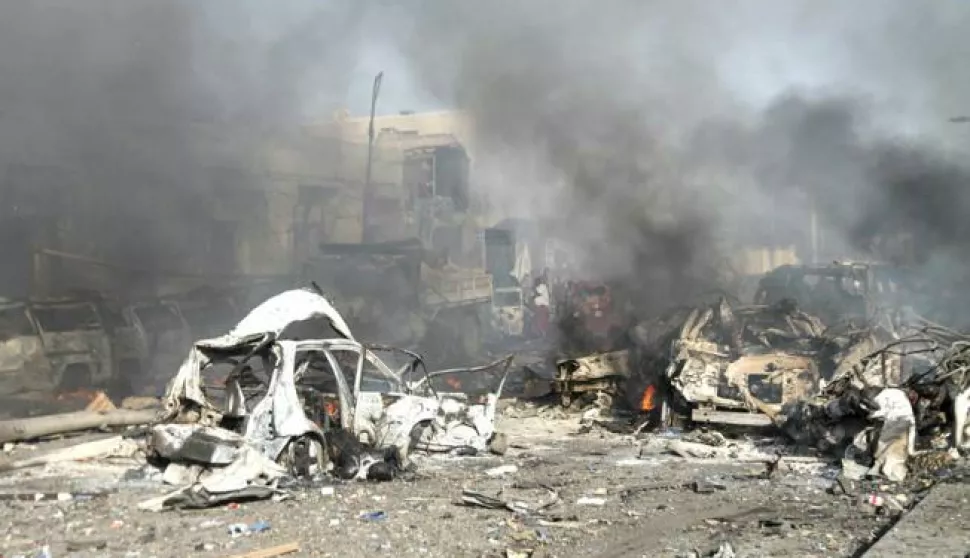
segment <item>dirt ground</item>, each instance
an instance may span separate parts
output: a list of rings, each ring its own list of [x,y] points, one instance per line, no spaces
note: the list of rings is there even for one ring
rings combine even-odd
[[[404,556],[453,557],[507,556],[562,557],[712,556],[724,542],[739,556],[853,556],[869,544],[892,520],[855,496],[827,494],[836,470],[819,464],[780,469],[767,480],[757,455],[771,452],[746,442],[727,458],[709,459],[685,458],[647,449],[641,454],[642,442],[597,428],[581,432],[578,418],[505,417],[499,429],[509,435],[510,448],[505,456],[421,458],[416,479],[379,484],[354,482],[317,485],[296,491],[292,500],[256,502],[200,511],[144,512],[135,505],[166,490],[157,480],[139,477],[131,462],[50,465],[0,477],[0,492],[115,491],[111,495],[84,500],[0,501],[0,546],[2,557],[33,556],[46,544],[53,556],[125,557],[236,556],[253,550],[296,541],[302,550],[289,556],[324,557]],[[559,501],[539,514],[519,515],[507,510],[464,506],[457,503],[464,488],[535,505],[557,492]],[[268,531],[233,537],[228,533],[230,524],[268,521]],[[485,472],[505,464],[517,469],[496,477]],[[382,519],[361,518],[368,512],[385,512]],[[658,437],[647,444],[648,448],[663,447]],[[16,448],[17,453],[39,450]]]

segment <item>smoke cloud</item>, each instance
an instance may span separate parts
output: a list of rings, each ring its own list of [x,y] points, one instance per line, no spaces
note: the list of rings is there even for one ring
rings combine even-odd
[[[576,246],[584,275],[621,280],[637,292],[642,312],[652,312],[725,283],[726,259],[741,246],[795,244],[804,259],[845,256],[905,259],[903,233],[937,277],[962,276],[966,257],[967,170],[957,154],[967,152],[970,128],[949,121],[970,111],[970,68],[964,63],[970,7],[958,2],[913,3],[902,0],[768,2],[741,0],[727,10],[713,10],[709,2],[660,0],[486,2],[423,0],[290,4],[269,10],[263,2],[190,2],[33,0],[0,6],[0,156],[5,162],[6,205],[30,205],[9,184],[69,183],[85,196],[63,196],[64,190],[35,190],[49,214],[29,217],[43,229],[85,214],[88,243],[109,247],[104,256],[140,267],[183,267],[186,247],[205,235],[214,204],[205,192],[213,168],[249,168],[265,139],[294,128],[311,113],[324,118],[345,101],[350,80],[365,45],[378,44],[400,52],[407,68],[386,68],[385,81],[413,81],[443,103],[467,112],[475,123],[473,185],[506,215],[529,217]],[[807,248],[813,207],[822,244],[816,255]],[[199,124],[215,124],[224,138],[203,137]]]
[[[7,227],[5,259],[24,268],[27,245],[59,248],[158,273],[204,269],[206,259],[226,247],[208,247],[216,203],[211,186],[223,183],[238,189],[264,188],[264,171],[255,166],[268,141],[294,131],[303,121],[308,90],[320,109],[341,107],[358,48],[356,32],[360,9],[339,7],[311,10],[292,23],[260,2],[125,1],[95,0],[81,4],[65,0],[33,0],[0,5],[0,172]]]
[[[741,246],[796,245],[803,260],[853,257],[905,260],[905,246],[915,247],[919,261],[946,259],[950,268],[968,245],[960,214],[967,213],[967,170],[950,152],[968,147],[970,129],[962,138],[947,119],[969,111],[970,71],[959,59],[968,46],[960,25],[970,19],[970,7],[955,3],[926,5],[903,2],[737,2],[727,13],[702,2],[501,2],[480,3],[425,1],[410,3],[397,41],[428,90],[469,113],[476,126],[477,186],[507,211],[532,217],[576,244],[583,254],[584,273],[620,279],[637,290],[645,310],[677,303],[724,281],[722,261]],[[810,250],[811,210],[816,216],[816,254]]]

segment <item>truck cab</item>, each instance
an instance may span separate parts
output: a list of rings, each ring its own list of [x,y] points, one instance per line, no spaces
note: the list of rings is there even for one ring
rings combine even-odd
[[[825,265],[783,265],[769,272],[760,281],[754,299],[754,304],[771,306],[785,299],[795,300],[800,309],[823,319],[827,323],[846,320],[866,320],[880,310],[896,308],[903,300],[903,294],[906,284],[903,272],[886,264],[848,262],[835,262]]]

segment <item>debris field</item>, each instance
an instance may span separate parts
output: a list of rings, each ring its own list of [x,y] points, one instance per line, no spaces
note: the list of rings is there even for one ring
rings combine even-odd
[[[0,502],[2,556],[452,556],[560,557],[577,556],[903,556],[918,551],[961,556],[970,550],[970,536],[961,517],[966,504],[970,337],[911,313],[887,312],[861,325],[849,315],[818,317],[768,283],[751,306],[720,299],[633,328],[628,336],[550,356],[530,357],[527,343],[480,365],[431,371],[418,352],[362,342],[320,289],[285,290],[258,305],[228,333],[194,342],[160,397],[130,397],[119,402],[93,391],[69,412],[0,420]],[[293,327],[309,323],[314,334],[293,334]]]

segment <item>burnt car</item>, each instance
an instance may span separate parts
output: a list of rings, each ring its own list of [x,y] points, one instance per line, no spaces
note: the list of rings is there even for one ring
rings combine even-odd
[[[510,357],[477,369],[461,369],[427,373],[418,354],[386,347],[370,347],[354,339],[347,324],[325,297],[311,291],[293,290],[276,295],[256,308],[226,336],[197,341],[165,392],[166,420],[219,427],[236,432],[271,461],[291,460],[296,447],[322,465],[329,454],[326,432],[337,430],[350,432],[358,441],[370,447],[394,450],[402,460],[414,449],[430,451],[485,450],[493,438],[496,407],[511,361]],[[477,395],[439,392],[434,385],[443,375],[500,369],[499,381],[492,391]],[[291,338],[288,330],[311,319],[327,321],[329,336]],[[404,364],[395,367],[388,363],[384,353],[398,356]]]
[[[126,348],[131,349],[112,334],[118,324],[108,323],[94,301],[56,300],[9,302],[0,305],[0,389],[4,395],[113,388],[119,374],[120,365],[132,356]]]
[[[600,353],[572,359],[564,359],[557,362],[557,367],[554,388],[559,395],[562,406],[567,407],[579,396],[584,393],[603,392],[612,395],[616,395],[620,389],[630,378],[632,365],[630,351],[624,350],[605,353]]]
[[[828,384],[850,377],[862,388],[900,385],[903,364],[898,356],[882,353],[876,358],[871,356],[893,339],[890,334],[877,328],[860,330],[847,329],[837,331],[826,328],[818,318],[798,309],[793,302],[784,300],[772,306],[752,306],[733,308],[723,299],[710,307],[694,309],[683,323],[675,340],[671,344],[665,374],[671,394],[664,402],[665,419],[672,414],[686,415],[696,422],[710,422],[754,426],[771,424],[770,412],[779,413],[784,405],[819,394]]]
[[[794,300],[800,308],[820,318],[828,324],[841,320],[863,322],[882,311],[897,309],[904,303],[912,301],[913,289],[910,279],[904,271],[888,264],[855,262],[835,262],[825,265],[783,265],[769,272],[760,280],[753,302],[757,305],[773,305],[787,299]]]

